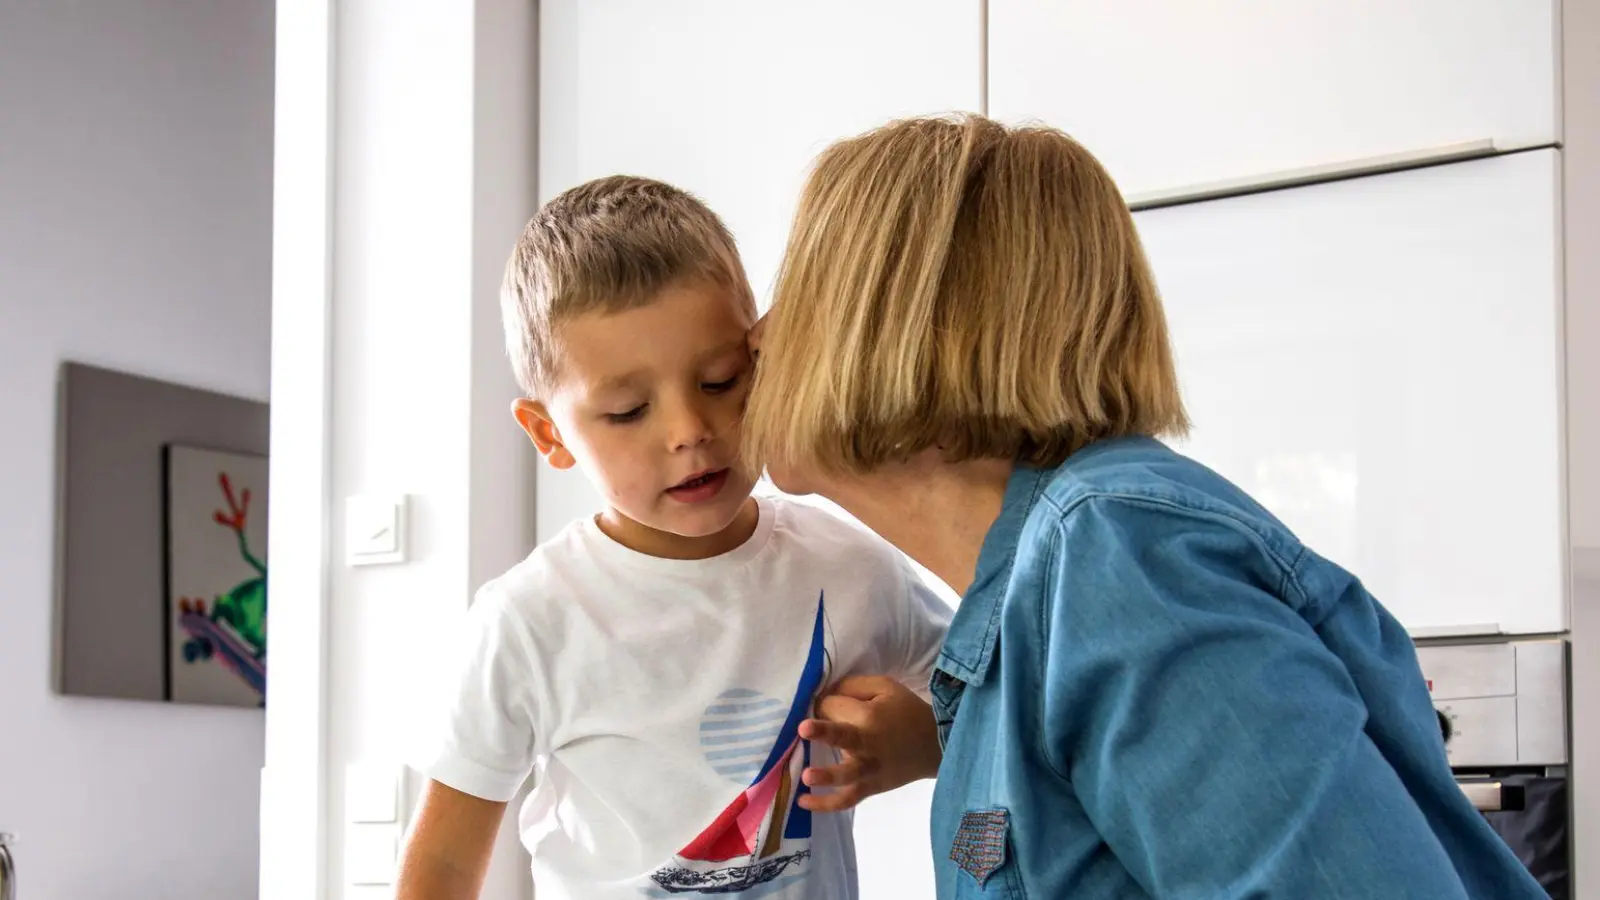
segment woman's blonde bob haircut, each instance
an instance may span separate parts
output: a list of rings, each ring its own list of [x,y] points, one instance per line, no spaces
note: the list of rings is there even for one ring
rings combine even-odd
[[[1008,128],[981,116],[903,120],[831,146],[819,157],[801,197],[762,341],[761,357],[743,428],[747,461],[797,471],[863,474],[935,447],[951,462],[989,458],[1053,467],[1090,442],[1116,436],[1182,434],[1187,428],[1161,303],[1127,207],[1108,173],[1086,150],[1057,130],[1041,127]]]

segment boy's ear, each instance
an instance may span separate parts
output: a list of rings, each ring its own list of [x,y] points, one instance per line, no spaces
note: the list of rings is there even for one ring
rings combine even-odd
[[[520,397],[512,405],[513,416],[535,445],[538,451],[554,469],[565,470],[575,466],[575,459],[565,445],[546,407],[540,402]]]

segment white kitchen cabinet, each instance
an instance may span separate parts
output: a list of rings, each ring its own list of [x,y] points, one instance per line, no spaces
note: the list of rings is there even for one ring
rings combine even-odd
[[[1555,0],[1108,0],[1045,3],[1034,0],[990,0],[989,112],[1004,121],[1039,119],[1072,133],[1104,162],[1131,201],[1173,193],[1184,194],[1217,182],[1251,181],[1275,173],[1490,141],[1503,148],[1548,145],[1558,140],[1558,32]]]
[[[693,191],[724,217],[738,240],[752,282],[763,305],[780,258],[798,192],[809,163],[827,144],[903,116],[977,109],[981,102],[981,33],[979,0],[881,0],[867,4],[838,0],[793,4],[716,0],[664,3],[659,0],[549,0],[541,4],[541,79],[540,192],[546,198],[590,178],[622,172],[659,178]]]
[[[1177,446],[1238,483],[1293,528],[1308,546],[1352,570],[1415,633],[1555,632],[1566,628],[1558,150],[1542,150],[1399,173],[1142,212],[1135,216],[1164,298],[1194,432]]]
[[[807,165],[829,143],[903,116],[977,109],[981,103],[981,25],[979,0],[880,0],[869,5],[841,0],[784,4],[710,0],[665,3],[658,0],[546,0],[540,4],[540,195],[545,199],[593,177],[622,173],[658,178],[694,192],[722,216],[737,239],[758,303],[765,308]],[[545,539],[573,519],[599,509],[599,500],[577,472],[557,473],[541,468],[538,484],[538,535]]]

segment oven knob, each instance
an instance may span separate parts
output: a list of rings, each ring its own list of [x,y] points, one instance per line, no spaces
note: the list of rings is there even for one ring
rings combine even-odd
[[[1453,735],[1453,725],[1450,717],[1443,712],[1436,709],[1436,714],[1443,741],[1447,744]]]

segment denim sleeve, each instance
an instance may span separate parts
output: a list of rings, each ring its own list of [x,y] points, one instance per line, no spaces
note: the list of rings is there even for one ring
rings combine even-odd
[[[1454,868],[1413,799],[1364,730],[1367,711],[1346,670],[1298,613],[1290,561],[1277,558],[1246,528],[1227,517],[1154,500],[1101,497],[1085,501],[1061,518],[1053,535],[1041,650],[1041,731],[1046,759],[1065,777],[1108,848],[1154,898],[1310,898],[1428,897],[1437,900],[1467,897]]]

